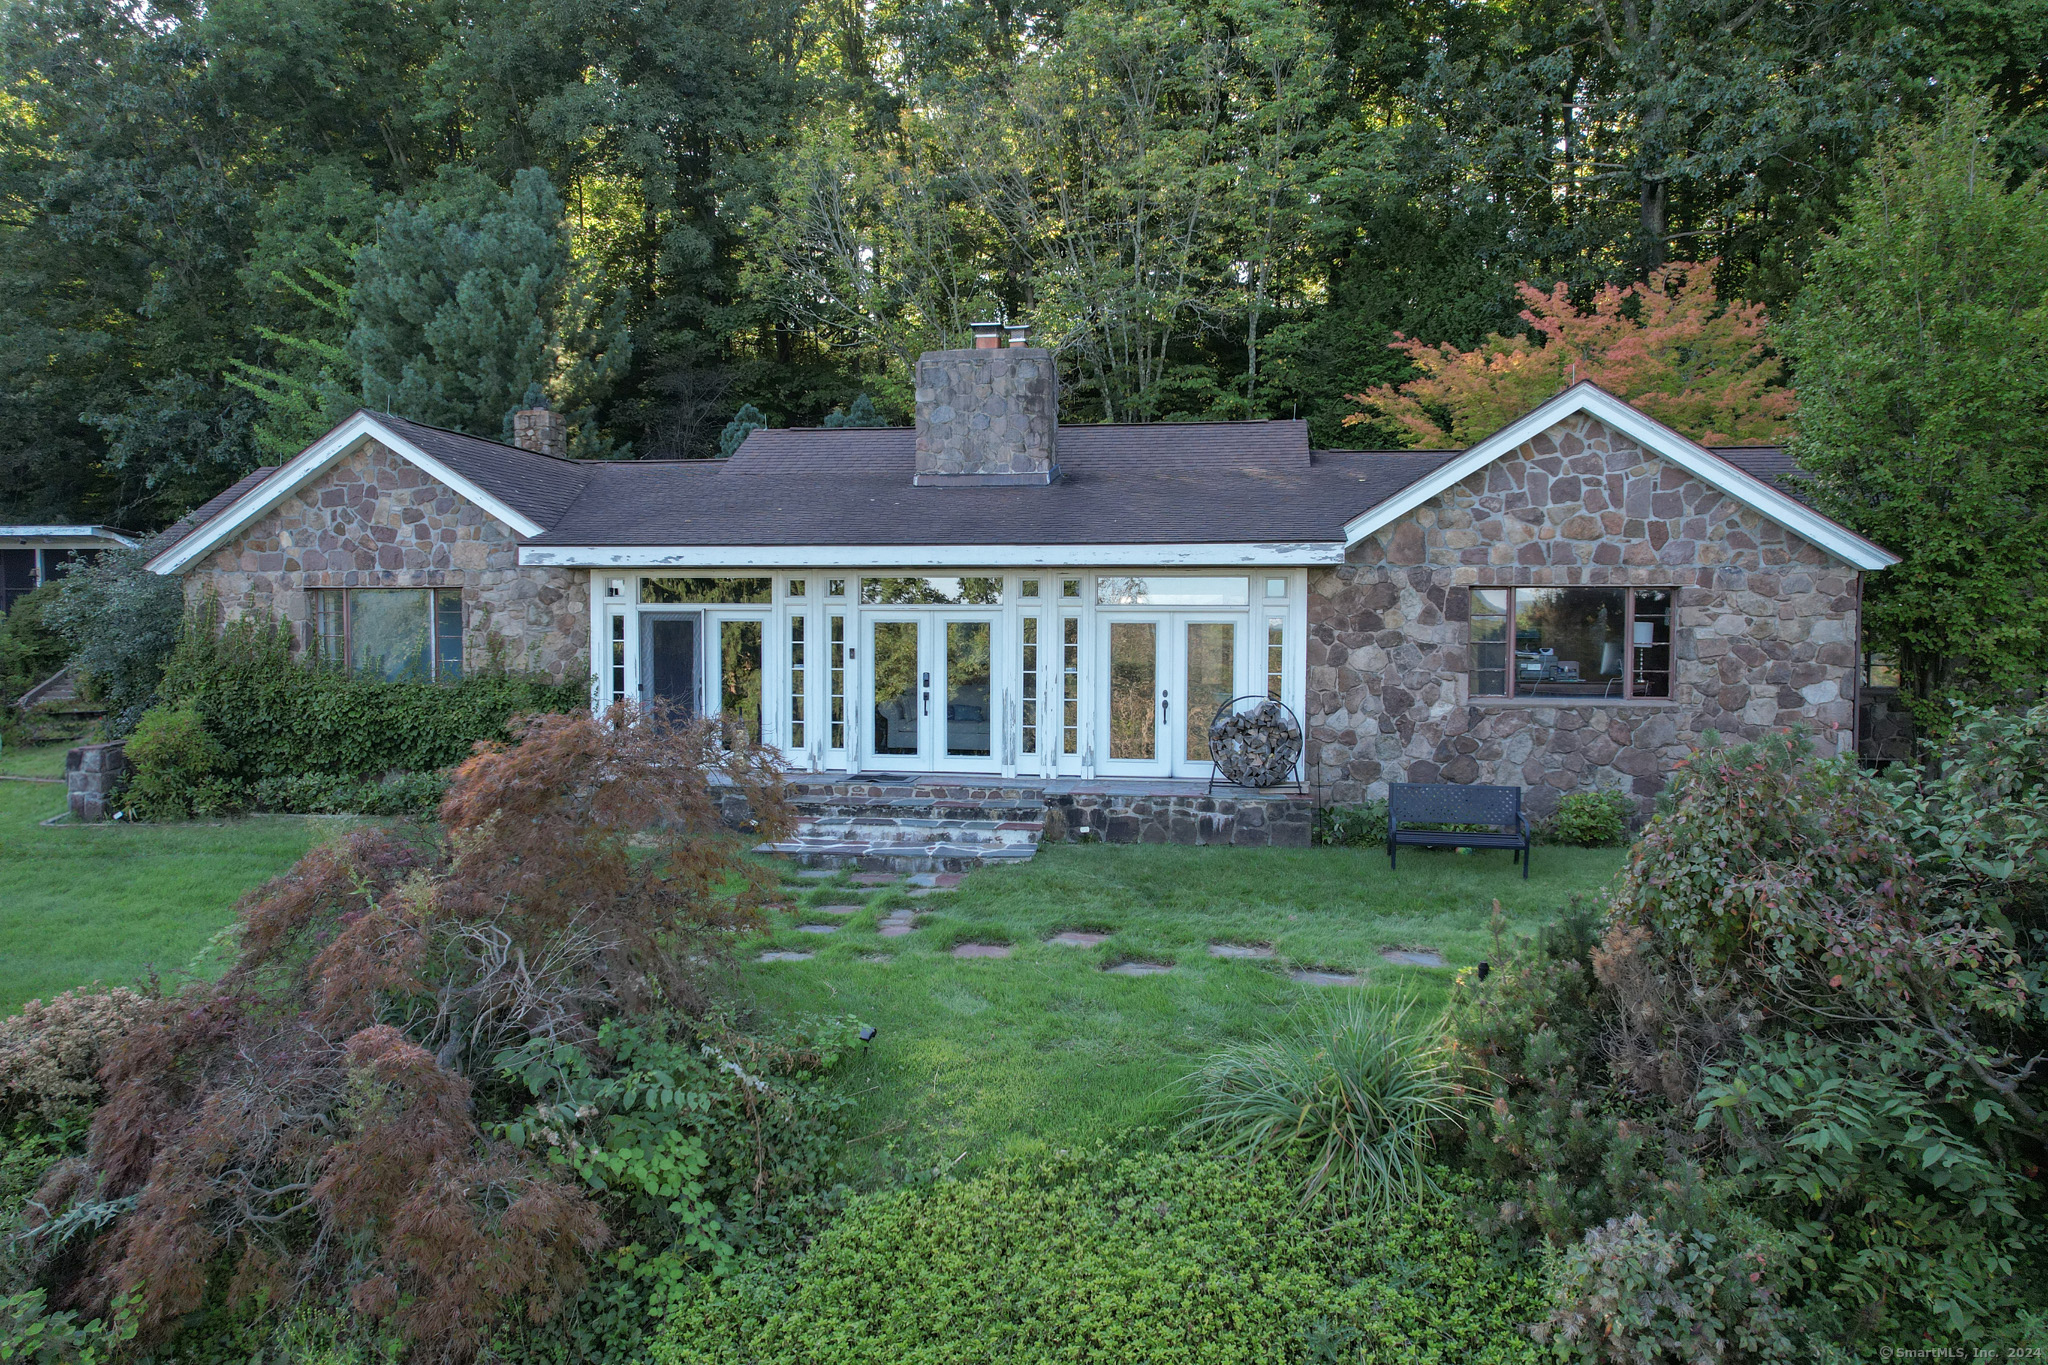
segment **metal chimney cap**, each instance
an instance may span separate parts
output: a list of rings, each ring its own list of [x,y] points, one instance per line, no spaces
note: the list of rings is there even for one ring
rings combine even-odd
[[[975,349],[994,349],[1000,346],[1004,327],[999,321],[974,321],[971,326],[973,332]]]
[[[1031,328],[1029,323],[1012,323],[1006,327],[1008,347],[1021,347],[1028,344]]]

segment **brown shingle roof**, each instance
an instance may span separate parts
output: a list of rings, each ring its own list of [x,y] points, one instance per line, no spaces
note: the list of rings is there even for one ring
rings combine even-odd
[[[577,461],[528,451],[521,448],[388,415],[371,413],[375,419],[502,502],[544,527],[552,525],[570,506],[590,478],[590,471],[603,467],[604,462]]]
[[[141,548],[147,558],[152,559],[175,547],[276,471],[276,467],[262,467],[247,474],[230,486],[144,542]]]
[[[909,428],[757,430],[731,460],[649,464],[625,462],[597,466],[583,493],[535,545],[797,545],[1128,544],[1342,541],[1344,522],[1445,462],[1454,452],[1309,452],[1305,422],[1062,426],[1058,439],[1061,479],[1047,487],[914,487],[915,433]]]

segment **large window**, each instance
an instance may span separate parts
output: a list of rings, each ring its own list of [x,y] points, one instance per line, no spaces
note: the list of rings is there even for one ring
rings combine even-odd
[[[869,577],[860,580],[860,600],[867,605],[954,605],[999,606],[1003,599],[1003,578],[990,576],[966,576],[962,577]]]
[[[389,681],[456,681],[462,676],[463,606],[459,589],[319,589],[311,591],[316,657],[325,664],[357,675]]]
[[[1485,697],[1668,698],[1671,694],[1672,589],[1542,588],[1473,588],[1470,601],[1471,695]]]
[[[1097,579],[1096,601],[1099,606],[1147,605],[1163,607],[1244,606],[1249,600],[1249,579],[1239,576],[1232,577],[1180,574],[1158,574],[1145,576],[1104,576]]]

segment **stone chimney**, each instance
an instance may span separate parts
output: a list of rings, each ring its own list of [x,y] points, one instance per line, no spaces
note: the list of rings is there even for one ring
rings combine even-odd
[[[513,414],[514,444],[521,449],[546,455],[567,458],[567,429],[565,416],[544,406],[520,409]]]
[[[988,322],[974,324],[974,348],[925,353],[918,361],[915,380],[916,486],[1045,485],[1057,479],[1058,380],[1051,351],[1026,345],[1029,329]],[[1010,344],[1001,344],[1007,330]]]

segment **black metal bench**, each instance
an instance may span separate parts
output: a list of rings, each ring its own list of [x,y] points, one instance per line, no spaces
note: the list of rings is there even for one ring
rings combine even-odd
[[[1527,879],[1532,845],[1530,823],[1520,809],[1521,788],[1509,786],[1394,783],[1388,787],[1388,849],[1391,867],[1395,866],[1398,845],[1513,849]],[[1484,830],[1415,829],[1418,825],[1458,825],[1485,826]]]

